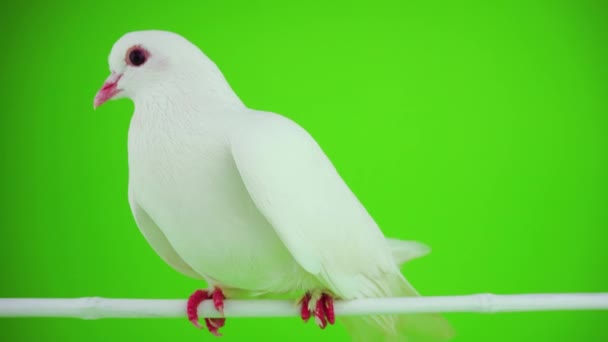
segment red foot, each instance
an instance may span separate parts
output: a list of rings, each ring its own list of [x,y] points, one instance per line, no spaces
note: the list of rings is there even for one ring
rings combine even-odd
[[[307,292],[300,302],[301,304],[301,317],[304,322],[306,322],[310,319],[311,315],[311,313],[308,307],[311,299],[311,295]]]
[[[335,316],[333,303],[333,299],[329,294],[323,293],[319,299],[314,304],[314,310],[310,310],[309,307],[312,297],[310,293],[306,293],[300,302],[302,306],[301,309],[301,316],[304,321],[307,322],[314,313],[315,323],[323,330],[327,325],[327,323],[331,324],[335,324]]]
[[[202,328],[198,319],[198,306],[205,300],[212,299],[215,309],[223,315],[224,304],[223,301],[225,297],[220,289],[216,288],[211,292],[204,290],[196,290],[189,298],[187,304],[187,312],[188,318],[198,329]],[[216,336],[221,336],[218,330],[225,325],[225,318],[205,318],[205,325],[210,332]]]

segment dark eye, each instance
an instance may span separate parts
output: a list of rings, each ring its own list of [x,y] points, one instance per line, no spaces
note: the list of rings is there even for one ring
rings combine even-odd
[[[128,57],[128,63],[134,66],[139,66],[143,65],[146,61],[148,57],[148,56],[147,52],[143,49],[139,48],[134,48],[129,52]]]

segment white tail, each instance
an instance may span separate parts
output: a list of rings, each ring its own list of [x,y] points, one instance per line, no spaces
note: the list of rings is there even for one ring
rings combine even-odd
[[[395,342],[399,341],[404,342],[431,342],[446,341],[450,339],[454,336],[454,331],[448,322],[442,316],[435,314],[409,314],[405,315],[386,315],[342,317],[341,321],[349,332],[354,341],[388,341]],[[419,296],[418,294],[401,274],[388,276],[392,279],[387,279],[390,283],[391,297]]]
[[[454,331],[446,320],[437,314],[409,314],[405,315],[382,315],[351,317],[345,317],[340,319],[352,337],[353,341],[383,341],[424,342],[447,341],[453,337]],[[430,252],[430,248],[424,244],[414,241],[406,241],[394,239],[387,239],[393,258],[398,265],[423,256]],[[400,273],[386,275],[385,279],[377,280],[379,283],[386,284],[387,297],[393,297],[420,296],[416,291]]]

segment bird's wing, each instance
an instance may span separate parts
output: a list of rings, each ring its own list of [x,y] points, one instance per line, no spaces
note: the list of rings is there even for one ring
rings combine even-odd
[[[399,272],[387,241],[369,214],[344,182],[322,150],[307,132],[289,119],[270,113],[254,112],[255,117],[231,136],[230,141],[233,158],[252,200],[274,229],[295,259],[305,270],[314,275],[330,289],[343,298],[372,297],[385,295],[391,291],[376,283],[383,274]]]
[[[132,212],[138,227],[148,242],[157,254],[168,264],[181,273],[190,277],[198,279],[203,279],[203,277],[193,270],[179,255],[174,249],[167,239],[164,234],[154,221],[137,202],[134,197],[131,188],[129,188],[129,200]]]
[[[321,149],[308,133],[288,119],[268,113],[256,113],[252,123],[243,125],[230,139],[233,158],[251,198],[296,260],[304,269],[314,275],[333,293],[344,299],[393,296],[417,296],[416,292],[398,270],[395,259],[404,260],[425,254],[429,250],[423,244],[386,239],[370,216],[344,182]],[[378,316],[350,318],[346,320],[354,333],[365,341],[385,340],[386,335],[392,335],[396,341],[408,340],[416,334],[441,339],[451,336],[451,329],[444,319],[434,315]]]

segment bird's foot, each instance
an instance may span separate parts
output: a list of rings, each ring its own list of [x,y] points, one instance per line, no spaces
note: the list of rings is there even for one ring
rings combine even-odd
[[[189,298],[187,304],[187,312],[188,318],[198,329],[202,328],[199,322],[198,315],[198,308],[199,304],[206,300],[212,300],[215,308],[219,312],[223,315],[224,304],[223,301],[225,297],[221,289],[215,287],[212,291],[200,290],[195,291]],[[204,320],[207,328],[214,336],[221,336],[219,329],[225,325],[225,318],[205,318]]]
[[[301,317],[306,323],[313,315],[316,324],[322,329],[326,327],[328,322],[330,324],[335,324],[335,318],[333,301],[333,297],[326,293],[319,291],[313,291],[311,292],[307,292],[304,297],[300,300],[301,308]]]

